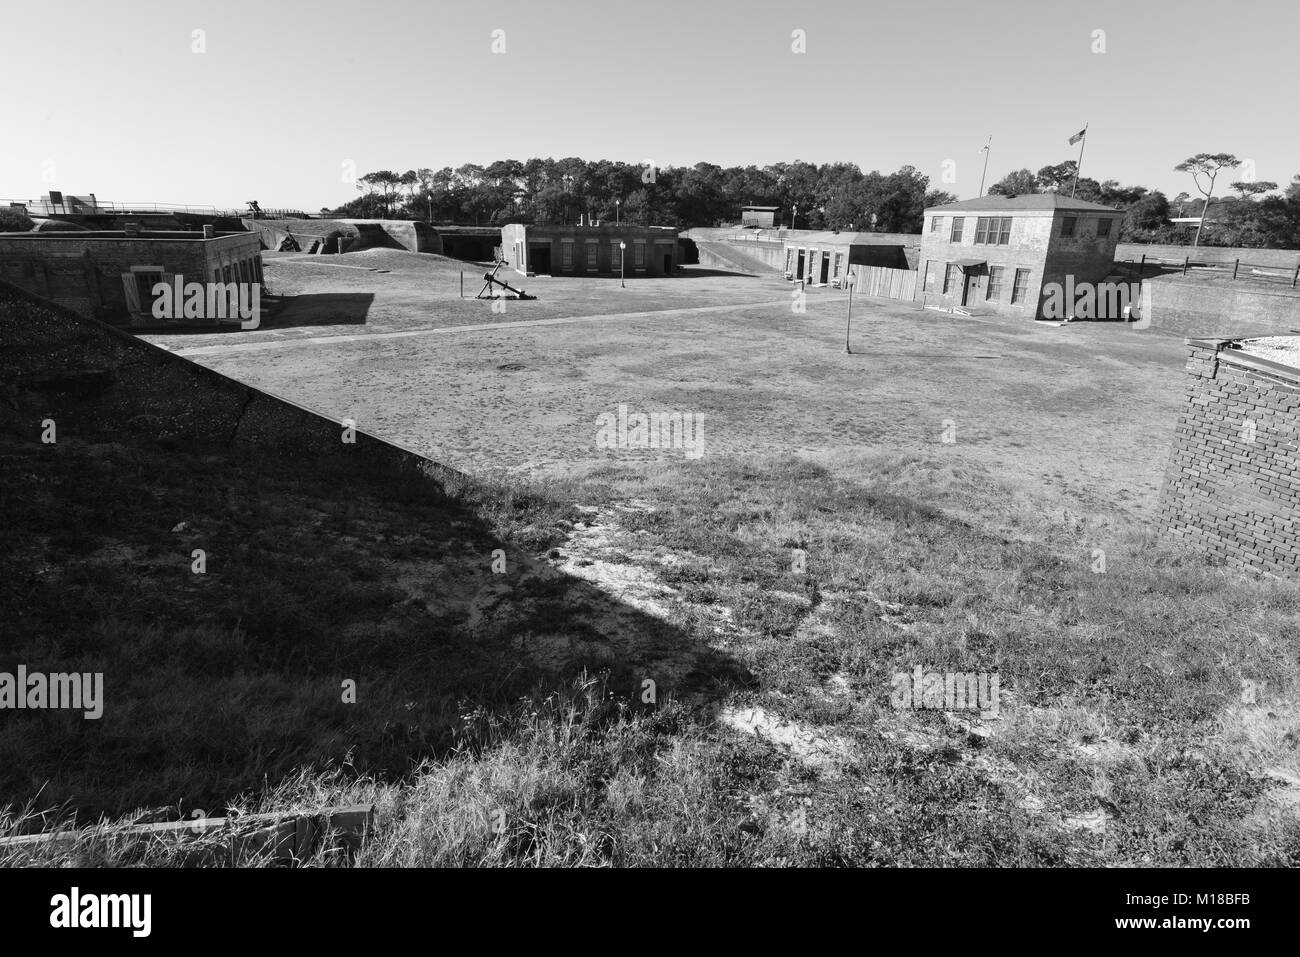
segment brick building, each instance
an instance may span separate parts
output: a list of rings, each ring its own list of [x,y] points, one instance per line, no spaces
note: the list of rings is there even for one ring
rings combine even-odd
[[[1114,256],[1123,213],[1110,207],[1049,193],[1009,197],[993,195],[925,209],[920,254],[921,279],[914,296],[923,303],[962,307],[1029,319],[1041,318],[1051,283],[1070,289],[1085,283],[1102,283],[1113,271]],[[1122,318],[1118,315],[1092,318]]]
[[[1188,339],[1188,396],[1175,431],[1173,448],[1160,495],[1158,525],[1168,536],[1227,563],[1300,579],[1300,336],[1281,336],[1250,339]]]
[[[209,228],[203,232],[111,231],[0,233],[0,279],[88,317],[121,325],[157,323],[151,314],[154,284],[171,281],[179,275],[185,282],[262,283],[263,277],[259,237],[245,232],[219,235]]]
[[[744,206],[741,210],[741,225],[747,227],[772,228],[777,225],[776,220],[779,208],[775,206]]]
[[[683,259],[677,231],[672,228],[605,224],[599,225],[564,226],[509,224],[501,228],[501,253],[506,262],[517,271],[526,275],[620,275],[620,252],[626,276],[670,276]],[[620,250],[620,242],[626,243],[626,250]]]
[[[824,231],[789,231],[783,235],[785,278],[796,281],[801,280],[813,285],[841,285],[850,265],[876,266],[893,269],[916,268],[916,250],[920,237],[912,234]]]

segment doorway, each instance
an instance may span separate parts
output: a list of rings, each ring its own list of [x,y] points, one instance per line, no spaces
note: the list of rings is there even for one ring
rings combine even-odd
[[[804,278],[805,250],[799,250],[797,258],[797,263],[795,275],[796,279],[801,280]]]
[[[961,305],[965,307],[972,302],[977,301],[977,292],[979,283],[979,279],[977,271],[974,267],[968,267],[965,271],[965,276],[963,284],[961,299]]]
[[[828,283],[829,279],[830,265],[830,260],[828,254],[822,252],[820,267],[820,283],[824,285]]]
[[[551,250],[549,244],[543,245],[528,246],[528,265],[531,272],[535,274],[543,274],[550,275],[552,271],[551,260]]]

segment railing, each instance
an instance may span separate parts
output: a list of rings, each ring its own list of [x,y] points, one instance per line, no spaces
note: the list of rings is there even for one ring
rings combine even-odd
[[[183,204],[119,202],[100,200],[88,203],[66,196],[63,204],[53,204],[44,200],[0,199],[0,208],[22,205],[30,215],[73,214],[104,215],[122,215],[152,213],[180,213],[226,217],[249,217],[249,210]],[[262,218],[311,218],[304,211],[296,209],[262,209],[258,215]]]
[[[1187,256],[1180,260],[1144,256],[1139,260],[1123,260],[1118,262],[1140,277],[1145,266],[1155,266],[1167,270],[1178,269],[1183,276],[1194,270],[1198,274],[1213,274],[1225,276],[1235,281],[1240,280],[1258,281],[1288,285],[1292,288],[1300,287],[1300,257],[1294,267],[1250,263],[1237,258],[1231,263],[1197,262]]]
[[[758,242],[762,241],[777,242],[783,242],[786,237],[786,229],[763,229],[755,232],[735,233],[726,236],[723,241],[734,242]]]

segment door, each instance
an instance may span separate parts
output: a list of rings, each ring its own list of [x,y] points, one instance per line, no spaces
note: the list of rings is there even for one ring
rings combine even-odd
[[[528,248],[530,270],[536,274],[550,275],[552,271],[551,266],[551,250],[549,245],[539,245]]]
[[[797,266],[795,274],[796,279],[804,279],[805,250],[799,250],[797,258]]]
[[[965,272],[965,278],[962,291],[961,304],[964,307],[973,302],[977,301],[977,293],[979,278],[976,270],[972,268],[968,268]]]
[[[827,253],[823,253],[821,260],[820,282],[824,285],[829,282],[830,260]]]

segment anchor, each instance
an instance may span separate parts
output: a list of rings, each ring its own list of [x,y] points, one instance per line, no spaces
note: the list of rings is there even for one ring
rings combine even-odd
[[[498,261],[491,273],[484,273],[485,284],[476,298],[502,298],[505,293],[497,294],[493,286],[499,286],[507,292],[513,293],[515,298],[519,300],[534,300],[538,297],[526,294],[522,289],[516,289],[503,279],[497,278],[496,274],[501,267],[509,264],[504,261]]]

